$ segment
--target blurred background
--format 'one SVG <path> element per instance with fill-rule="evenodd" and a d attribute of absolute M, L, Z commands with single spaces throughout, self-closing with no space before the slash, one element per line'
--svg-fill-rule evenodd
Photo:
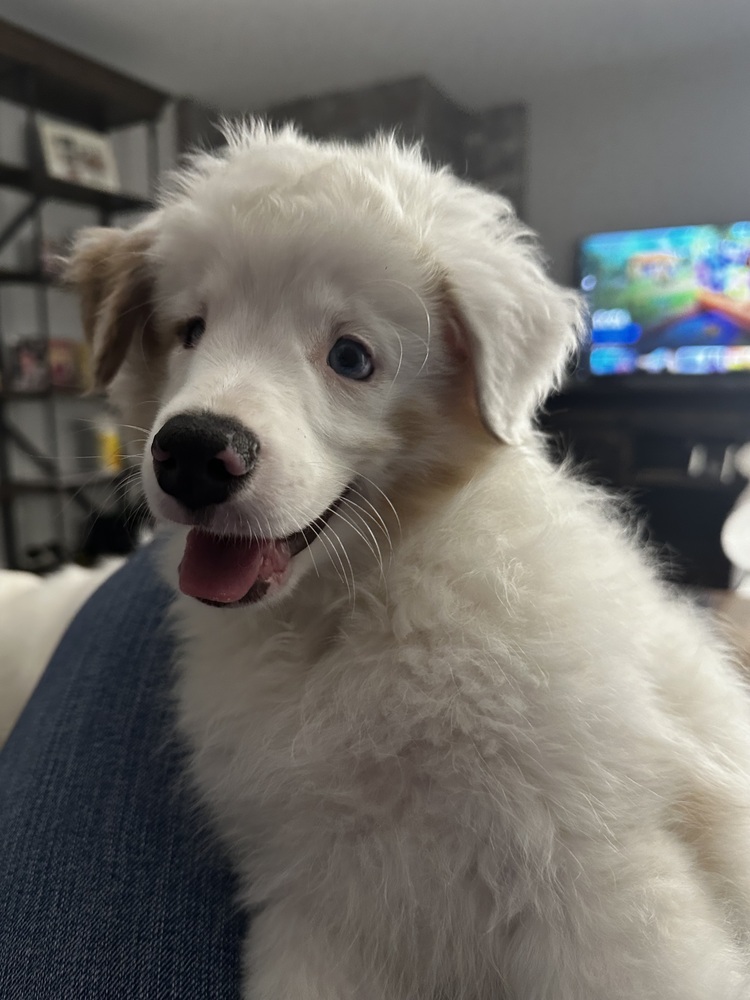
<path fill-rule="evenodd" d="M 3 0 L 0 36 L 0 565 L 46 573 L 72 558 L 87 565 L 103 555 L 128 553 L 139 538 L 129 463 L 118 443 L 118 428 L 101 398 L 80 396 L 87 365 L 75 300 L 57 285 L 57 258 L 76 229 L 87 224 L 127 224 L 148 208 L 157 175 L 192 147 L 221 141 L 213 125 L 219 114 L 263 113 L 275 120 L 294 119 L 311 135 L 361 137 L 385 126 L 422 139 L 429 157 L 511 198 L 520 215 L 539 233 L 554 278 L 585 290 L 591 310 L 591 334 L 564 392 L 550 401 L 542 420 L 558 456 L 572 454 L 591 477 L 629 498 L 664 557 L 665 573 L 684 585 L 728 589 L 742 579 L 745 474 L 742 448 L 750 434 L 750 6 L 741 0 L 462 0 L 253 0 L 131 0 L 126 4 L 100 0 Z"/>

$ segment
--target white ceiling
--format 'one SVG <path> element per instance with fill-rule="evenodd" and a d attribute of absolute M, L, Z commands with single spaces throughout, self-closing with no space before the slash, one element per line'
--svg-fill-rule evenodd
<path fill-rule="evenodd" d="M 453 97 L 474 108 L 521 96 L 541 78 L 634 61 L 692 53 L 696 72 L 711 72 L 711 62 L 698 59 L 701 49 L 720 59 L 722 48 L 750 50 L 750 0 L 33 0 L 2 0 L 2 16 L 171 92 L 192 95 L 230 110 L 254 109 L 285 99 L 424 72 Z"/>

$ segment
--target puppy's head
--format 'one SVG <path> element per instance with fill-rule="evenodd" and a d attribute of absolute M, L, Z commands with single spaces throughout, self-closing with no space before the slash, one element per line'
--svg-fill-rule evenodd
<path fill-rule="evenodd" d="M 341 545 L 376 548 L 378 531 L 387 520 L 391 495 L 418 492 L 437 470 L 459 464 L 477 447 L 516 445 L 529 436 L 534 410 L 560 373 L 577 337 L 579 301 L 547 280 L 531 243 L 504 200 L 427 166 L 417 152 L 382 138 L 360 147 L 310 143 L 290 130 L 275 133 L 257 127 L 233 131 L 222 155 L 199 157 L 180 175 L 156 212 L 133 231 L 91 230 L 82 233 L 69 265 L 69 276 L 81 291 L 85 329 L 92 345 L 94 378 L 109 392 L 127 420 L 148 435 L 141 470 L 146 497 L 156 519 L 182 526 L 180 589 L 208 603 L 231 605 L 256 602 L 289 592 L 309 568 L 328 561 L 345 565 Z"/>

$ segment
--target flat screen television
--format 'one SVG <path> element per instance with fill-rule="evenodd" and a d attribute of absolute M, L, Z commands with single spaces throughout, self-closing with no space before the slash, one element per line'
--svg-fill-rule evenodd
<path fill-rule="evenodd" d="M 750 384 L 750 222 L 738 222 L 727 226 L 705 225 L 594 234 L 581 241 L 579 257 L 580 284 L 589 304 L 590 336 L 580 359 L 578 374 L 590 381 L 616 378 L 620 382 L 636 380 L 639 384 L 671 381 L 696 384 L 706 375 L 716 381 L 743 374 Z"/>

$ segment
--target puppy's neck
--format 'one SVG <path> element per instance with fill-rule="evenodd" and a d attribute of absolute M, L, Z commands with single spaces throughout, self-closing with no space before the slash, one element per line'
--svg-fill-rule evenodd
<path fill-rule="evenodd" d="M 400 535 L 406 534 L 437 513 L 461 490 L 491 465 L 502 445 L 488 433 L 476 409 L 473 395 L 468 392 L 461 378 L 443 400 L 446 412 L 438 413 L 432 419 L 423 414 L 401 414 L 402 433 L 410 437 L 411 451 L 387 491 L 388 504 L 383 500 L 381 513 L 390 526 L 393 521 Z"/>

